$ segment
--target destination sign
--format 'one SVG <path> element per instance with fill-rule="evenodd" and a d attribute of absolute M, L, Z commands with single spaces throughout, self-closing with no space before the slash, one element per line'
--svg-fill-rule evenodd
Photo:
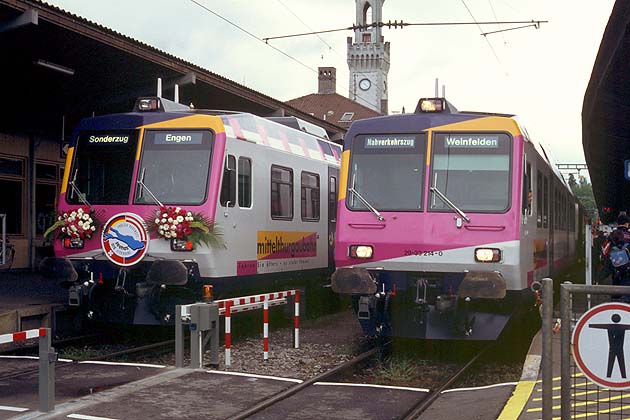
<path fill-rule="evenodd" d="M 203 143 L 203 133 L 199 132 L 190 132 L 185 131 L 181 132 L 156 132 L 154 138 L 154 144 L 160 145 L 173 144 L 189 144 L 198 145 Z"/>
<path fill-rule="evenodd" d="M 88 139 L 88 144 L 126 144 L 129 142 L 130 136 L 128 135 L 90 135 Z"/>
<path fill-rule="evenodd" d="M 386 136 L 370 136 L 365 138 L 365 149 L 373 148 L 371 149 L 378 148 L 388 149 L 403 148 L 414 148 L 415 146 L 416 136 L 394 136 L 388 135 Z"/>
<path fill-rule="evenodd" d="M 467 135 L 465 136 L 449 136 L 445 138 L 445 146 L 448 148 L 499 148 L 499 141 L 498 136 L 489 136 L 485 135 L 481 136 L 475 136 Z"/>

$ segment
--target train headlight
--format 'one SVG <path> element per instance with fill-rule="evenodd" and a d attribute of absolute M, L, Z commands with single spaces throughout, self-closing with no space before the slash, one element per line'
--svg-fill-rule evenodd
<path fill-rule="evenodd" d="M 171 242 L 171 249 L 172 251 L 181 252 L 189 252 L 193 250 L 193 244 L 190 240 L 176 239 L 172 239 Z"/>
<path fill-rule="evenodd" d="M 84 243 L 83 239 L 79 238 L 66 238 L 68 237 L 64 238 L 63 243 L 64 248 L 77 249 L 82 248 L 84 247 Z"/>
<path fill-rule="evenodd" d="M 475 261 L 480 262 L 497 262 L 501 261 L 502 254 L 500 249 L 492 248 L 475 248 Z"/>
<path fill-rule="evenodd" d="M 373 247 L 369 245 L 351 245 L 349 248 L 349 255 L 351 258 L 366 259 L 372 258 L 373 252 Z"/>

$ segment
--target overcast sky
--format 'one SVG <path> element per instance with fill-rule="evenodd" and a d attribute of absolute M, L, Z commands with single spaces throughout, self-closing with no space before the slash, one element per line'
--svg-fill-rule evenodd
<path fill-rule="evenodd" d="M 519 115 L 531 134 L 548 147 L 559 163 L 584 163 L 581 139 L 581 111 L 585 92 L 604 30 L 615 0 L 385 0 L 382 20 L 402 20 L 409 23 L 490 21 L 548 20 L 537 29 L 529 28 L 483 36 L 478 26 L 407 27 L 403 29 L 383 29 L 385 40 L 390 42 L 391 60 L 388 78 L 390 112 L 413 111 L 419 97 L 434 95 L 435 79 L 439 78 L 440 92 L 445 84 L 447 99 L 461 110 L 510 113 Z M 348 95 L 348 69 L 346 59 L 346 38 L 354 34 L 350 31 L 270 41 L 272 45 L 303 64 L 298 63 L 256 39 L 303 32 L 350 27 L 355 21 L 355 2 L 351 0 L 133 0 L 51 0 L 50 3 L 196 64 L 225 77 L 283 101 L 317 92 L 317 66 L 333 66 L 337 68 L 337 93 Z M 200 6 L 195 1 L 254 35 L 248 35 Z M 482 25 L 483 32 L 506 28 L 510 25 Z"/>

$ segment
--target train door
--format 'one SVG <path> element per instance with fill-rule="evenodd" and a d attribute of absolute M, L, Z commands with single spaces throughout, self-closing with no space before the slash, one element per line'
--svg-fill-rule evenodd
<path fill-rule="evenodd" d="M 336 224 L 337 215 L 338 193 L 339 168 L 328 167 L 328 180 L 329 184 L 328 193 L 328 265 L 330 268 L 334 268 L 334 244 Z"/>

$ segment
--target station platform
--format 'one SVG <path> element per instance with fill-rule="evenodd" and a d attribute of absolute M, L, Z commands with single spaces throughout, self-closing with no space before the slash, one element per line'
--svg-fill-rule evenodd
<path fill-rule="evenodd" d="M 48 327 L 56 331 L 55 321 L 61 317 L 57 316 L 67 309 L 68 295 L 67 289 L 60 287 L 55 279 L 47 278 L 37 273 L 17 271 L 0 272 L 0 334 L 4 334 L 41 327 Z"/>

